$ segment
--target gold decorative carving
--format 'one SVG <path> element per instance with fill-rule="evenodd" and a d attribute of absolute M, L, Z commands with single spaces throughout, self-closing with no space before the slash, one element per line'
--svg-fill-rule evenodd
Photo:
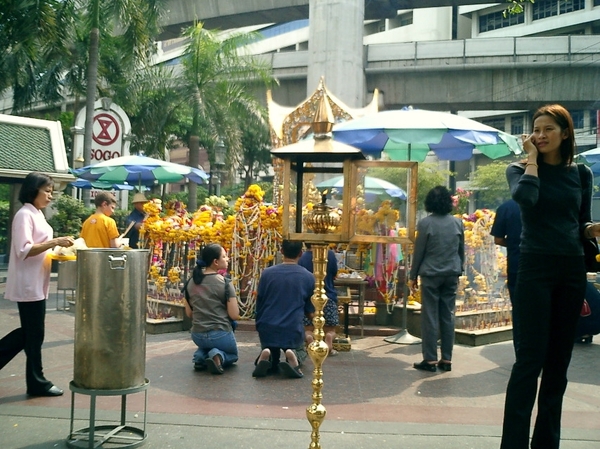
<path fill-rule="evenodd" d="M 325 85 L 324 77 L 321 77 L 318 87 L 311 96 L 294 108 L 287 108 L 273 102 L 271 90 L 267 91 L 267 101 L 272 149 L 274 149 L 297 142 L 311 131 L 311 126 L 321 103 L 320 101 L 323 96 L 327 96 L 327 102 L 331 111 L 334 123 L 338 123 L 360 117 L 378 111 L 379 91 L 375 89 L 371 103 L 364 108 L 350 108 L 330 93 Z M 281 191 L 284 187 L 282 183 L 282 174 L 283 166 L 274 159 L 273 202 L 278 205 L 282 205 Z"/>

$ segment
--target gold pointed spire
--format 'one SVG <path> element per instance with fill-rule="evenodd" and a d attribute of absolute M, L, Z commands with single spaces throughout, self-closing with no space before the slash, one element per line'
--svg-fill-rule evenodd
<path fill-rule="evenodd" d="M 321 98 L 319 100 L 312 124 L 312 128 L 315 138 L 322 138 L 331 132 L 334 124 L 334 117 L 327 92 L 323 86 Z"/>

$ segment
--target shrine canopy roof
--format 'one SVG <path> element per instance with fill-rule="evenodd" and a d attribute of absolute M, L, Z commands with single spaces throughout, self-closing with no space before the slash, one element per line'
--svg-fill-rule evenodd
<path fill-rule="evenodd" d="M 267 101 L 273 148 L 291 144 L 299 141 L 309 130 L 320 101 L 323 96 L 327 98 L 333 114 L 334 122 L 338 123 L 378 112 L 379 91 L 375 89 L 371 103 L 363 108 L 351 108 L 333 95 L 326 87 L 322 77 L 318 86 L 312 95 L 295 107 L 284 107 L 273 101 L 271 91 L 267 91 Z"/>

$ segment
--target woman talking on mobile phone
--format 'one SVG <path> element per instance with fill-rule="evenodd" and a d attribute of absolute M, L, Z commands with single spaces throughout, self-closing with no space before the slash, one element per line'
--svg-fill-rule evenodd
<path fill-rule="evenodd" d="M 531 449 L 559 449 L 562 403 L 567 384 L 566 374 L 570 362 L 577 324 L 586 288 L 586 271 L 581 239 L 600 236 L 600 225 L 591 222 L 591 201 L 593 178 L 591 171 L 585 166 L 581 174 L 573 160 L 575 153 L 574 125 L 569 113 L 563 106 L 554 104 L 541 107 L 534 113 L 532 134 L 522 136 L 524 150 L 527 154 L 526 161 L 509 164 L 506 173 L 512 196 L 519 205 L 521 213 L 522 229 L 514 314 L 520 336 L 520 340 L 506 393 L 501 449 L 529 449 L 530 420 L 538 389 L 538 376 L 542 373 L 539 390 L 537 413 L 531 444 Z"/>

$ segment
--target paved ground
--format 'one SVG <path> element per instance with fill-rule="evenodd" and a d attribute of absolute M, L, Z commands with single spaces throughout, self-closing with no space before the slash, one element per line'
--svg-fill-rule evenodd
<path fill-rule="evenodd" d="M 328 415 L 321 427 L 320 441 L 323 448 L 405 448 L 484 449 L 498 447 L 505 388 L 513 358 L 511 341 L 480 347 L 456 346 L 452 373 L 425 373 L 412 369 L 412 363 L 421 360 L 420 345 L 407 346 L 385 343 L 383 337 L 371 336 L 363 338 L 353 337 L 353 350 L 325 360 L 323 401 Z M 142 447 L 152 449 L 175 448 L 306 448 L 311 443 L 310 428 L 304 411 L 311 402 L 312 363 L 308 362 L 303 379 L 296 380 L 273 377 L 255 379 L 251 377 L 253 362 L 258 352 L 258 338 L 254 331 L 237 331 L 241 360 L 221 377 L 193 371 L 191 361 L 194 346 L 187 332 L 147 336 L 146 376 L 149 380 L 147 414 L 147 439 Z M 0 372 L 0 449 L 25 449 L 65 448 L 70 426 L 71 393 L 57 398 L 28 398 L 25 394 L 24 367 L 25 357 L 21 354 Z M 592 345 L 576 346 L 569 374 L 570 383 L 564 403 L 562 449 L 587 449 L 600 447 L 600 346 L 595 341 Z M 74 314 L 54 309 L 56 302 L 50 299 L 43 356 L 46 376 L 67 391 L 73 376 Z M 98 424 L 118 424 L 120 404 L 117 397 L 99 397 L 97 405 Z M 136 428 L 143 427 L 144 393 L 128 394 L 127 423 Z M 17 327 L 18 315 L 16 305 L 0 298 L 0 336 Z M 84 429 L 89 423 L 89 395 L 76 394 L 74 430 Z"/>

